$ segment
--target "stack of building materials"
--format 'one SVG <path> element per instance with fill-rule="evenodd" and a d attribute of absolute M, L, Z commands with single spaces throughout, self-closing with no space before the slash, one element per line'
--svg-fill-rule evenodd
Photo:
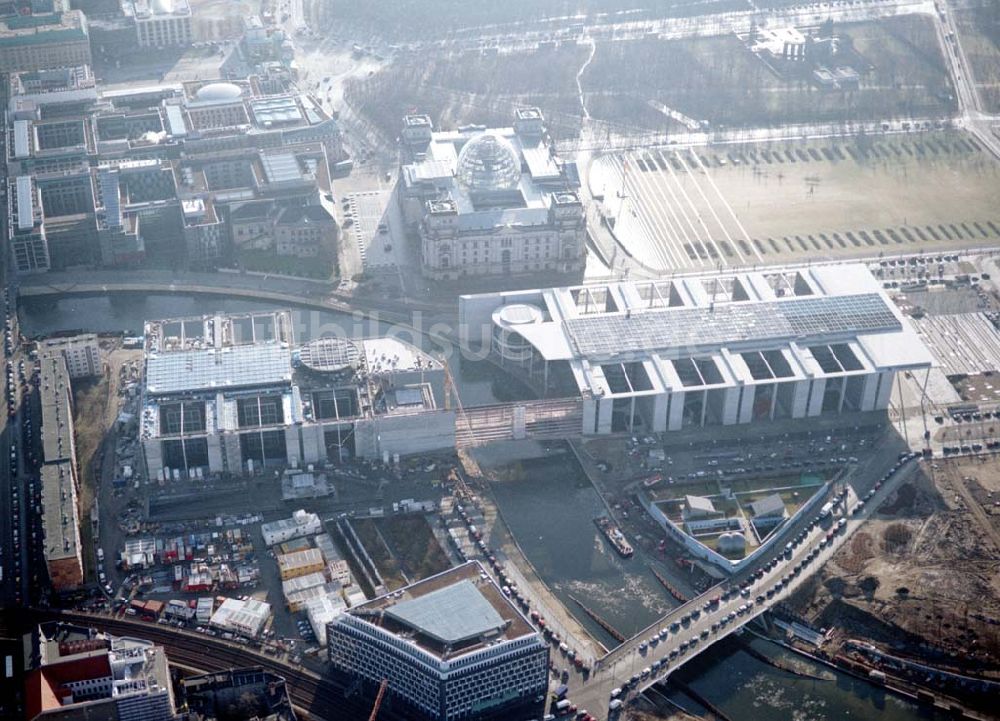
<path fill-rule="evenodd" d="M 328 563 L 326 567 L 326 574 L 331 581 L 335 581 L 346 587 L 352 585 L 352 577 L 348 563 L 344 560 L 336 560 Z"/>
<path fill-rule="evenodd" d="M 228 623 L 233 632 L 252 638 L 258 637 L 271 617 L 271 608 L 269 603 L 255 599 L 250 599 L 244 603 L 242 607 L 231 614 L 229 618 Z"/>
<path fill-rule="evenodd" d="M 318 534 L 314 539 L 316 547 L 321 553 L 326 564 L 326 574 L 331 581 L 336 581 L 345 587 L 353 584 L 349 566 L 335 546 L 334 542 L 329 534 Z"/>
<path fill-rule="evenodd" d="M 298 576 L 282 582 L 282 589 L 283 593 L 286 597 L 291 593 L 316 586 L 321 586 L 325 584 L 327 580 L 325 576 L 322 572 L 314 572 L 302 576 Z"/>
<path fill-rule="evenodd" d="M 196 615 L 196 609 L 183 600 L 173 599 L 168 602 L 165 610 L 165 614 L 170 617 L 176 618 L 185 621 L 189 621 Z"/>
<path fill-rule="evenodd" d="M 213 575 L 209 567 L 202 565 L 197 566 L 192 566 L 189 574 L 183 583 L 184 590 L 190 592 L 201 592 L 211 590 L 215 582 Z"/>

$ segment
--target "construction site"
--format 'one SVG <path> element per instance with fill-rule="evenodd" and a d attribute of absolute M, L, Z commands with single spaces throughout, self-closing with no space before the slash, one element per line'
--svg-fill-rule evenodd
<path fill-rule="evenodd" d="M 982 693 L 1000 679 L 1000 579 L 996 572 L 996 559 L 1000 549 L 1000 461 L 995 456 L 941 460 L 921 467 L 832 560 L 789 600 L 789 610 L 815 628 L 833 628 L 822 647 L 823 655 L 866 672 L 892 672 L 897 678 L 908 679 L 942 695 L 962 697 L 973 706 L 984 703 Z"/>

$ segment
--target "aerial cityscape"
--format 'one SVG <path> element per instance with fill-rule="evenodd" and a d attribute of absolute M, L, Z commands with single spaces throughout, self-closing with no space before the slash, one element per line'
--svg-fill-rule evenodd
<path fill-rule="evenodd" d="M 0 288 L 5 316 L 2 437 L 10 462 L 0 467 L 0 721 L 885 721 L 1000 720 L 1000 4 L 995 0 L 510 0 L 504 3 L 398 0 L 0 0 L 0 104 L 3 108 Z"/>

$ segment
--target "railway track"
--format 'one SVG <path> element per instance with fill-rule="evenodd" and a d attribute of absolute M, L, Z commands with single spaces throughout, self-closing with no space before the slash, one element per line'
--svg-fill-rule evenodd
<path fill-rule="evenodd" d="M 131 636 L 149 640 L 163 647 L 171 663 L 204 672 L 209 672 L 249 666 L 258 666 L 285 679 L 290 699 L 300 718 L 318 721 L 344 721 L 368 718 L 371 700 L 363 693 L 348 697 L 344 688 L 333 680 L 307 669 L 294 666 L 255 650 L 216 638 L 174 628 L 168 628 L 145 622 L 72 611 L 38 610 L 33 613 L 35 624 L 45 621 L 61 621 L 93 627 L 120 636 Z M 381 721 L 405 718 L 384 707 L 379 717 Z"/>

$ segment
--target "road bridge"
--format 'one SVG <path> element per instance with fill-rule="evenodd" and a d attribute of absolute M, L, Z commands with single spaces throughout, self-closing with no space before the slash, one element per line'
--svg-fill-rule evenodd
<path fill-rule="evenodd" d="M 612 690 L 628 686 L 619 697 L 627 700 L 662 680 L 716 642 L 734 632 L 787 598 L 834 554 L 874 511 L 916 469 L 915 456 L 898 462 L 889 476 L 875 491 L 875 495 L 859 509 L 859 497 L 849 488 L 847 499 L 838 506 L 840 510 L 818 524 L 806 518 L 805 538 L 788 552 L 778 552 L 777 563 L 768 568 L 774 556 L 769 554 L 732 579 L 718 585 L 670 612 L 598 660 L 589 675 L 573 674 L 570 679 L 568 696 L 574 704 L 600 719 L 616 718 L 609 708 Z M 741 592 L 739 583 L 747 584 Z"/>

